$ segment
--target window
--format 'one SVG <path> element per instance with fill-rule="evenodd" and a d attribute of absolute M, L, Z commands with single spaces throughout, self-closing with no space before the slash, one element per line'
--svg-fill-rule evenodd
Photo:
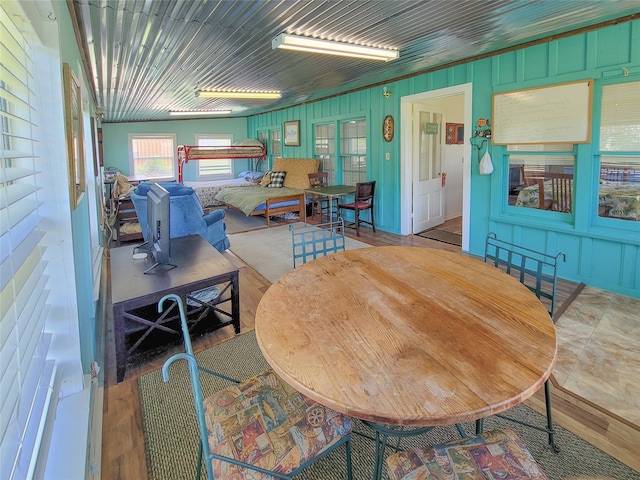
<path fill-rule="evenodd" d="M 314 126 L 314 154 L 316 158 L 320 160 L 320 167 L 319 171 L 328 173 L 328 183 L 332 184 L 336 183 L 335 171 L 336 167 L 335 150 L 335 126 L 332 122 L 328 124 L 319 124 Z"/>
<path fill-rule="evenodd" d="M 367 152 L 366 137 L 366 119 L 359 119 L 340 122 L 340 154 L 342 161 L 342 180 L 345 184 L 354 185 L 357 183 L 366 181 L 366 156 Z"/>
<path fill-rule="evenodd" d="M 176 178 L 177 153 L 177 139 L 175 134 L 129 134 L 130 159 L 131 173 L 135 176 L 147 179 L 162 180 L 172 180 Z"/>
<path fill-rule="evenodd" d="M 520 207 L 558 211 L 568 213 L 573 211 L 573 184 L 575 157 L 575 149 L 573 144 L 539 144 L 535 145 L 508 145 L 507 152 L 509 161 L 508 190 L 508 204 Z"/>
<path fill-rule="evenodd" d="M 602 86 L 599 148 L 600 162 L 598 197 L 598 216 L 634 221 L 640 221 L 640 82 L 629 82 Z"/>
<path fill-rule="evenodd" d="M 269 142 L 268 149 L 269 165 L 273 165 L 274 159 L 281 157 L 282 153 L 281 149 L 282 145 L 281 136 L 281 131 L 278 127 L 278 129 L 269 130 Z"/>
<path fill-rule="evenodd" d="M 232 178 L 233 174 L 232 163 L 231 159 L 217 159 L 213 160 L 201 160 L 197 162 L 198 166 L 198 180 L 225 179 Z M 198 134 L 196 137 L 196 146 L 231 146 L 233 142 L 233 135 L 209 134 Z"/>
<path fill-rule="evenodd" d="M 58 357 L 48 349 L 51 342 L 60 342 L 69 332 L 50 326 L 45 333 L 45 323 L 54 318 L 64 323 L 74 323 L 74 313 L 65 302 L 69 284 L 56 269 L 63 250 L 57 245 L 64 222 L 64 212 L 69 212 L 68 196 L 63 203 L 51 198 L 55 192 L 66 190 L 67 180 L 66 170 L 51 173 L 56 162 L 66 162 L 65 156 L 53 150 L 42 129 L 43 124 L 60 122 L 46 105 L 52 96 L 46 85 L 56 86 L 61 93 L 60 83 L 51 82 L 51 77 L 59 73 L 46 66 L 60 61 L 42 57 L 39 40 L 30 27 L 31 23 L 17 5 L 6 2 L 0 7 L 0 44 L 3 68 L 0 83 L 0 122 L 1 126 L 0 173 L 0 329 L 0 354 L 2 361 L 0 378 L 0 479 L 31 478 L 45 423 L 49 398 L 57 395 L 53 388 Z M 62 184 L 53 176 L 62 171 Z M 59 311 L 65 319 L 57 318 Z"/>

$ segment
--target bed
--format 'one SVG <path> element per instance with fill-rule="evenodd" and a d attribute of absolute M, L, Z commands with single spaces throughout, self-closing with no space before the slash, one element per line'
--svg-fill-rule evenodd
<path fill-rule="evenodd" d="M 260 162 L 266 158 L 266 148 L 259 140 L 247 139 L 235 143 L 230 146 L 192 146 L 180 145 L 178 148 L 178 182 L 183 183 L 183 168 L 186 163 L 193 160 L 237 159 L 248 159 L 252 160 L 252 170 L 256 171 L 259 170 Z"/>
<path fill-rule="evenodd" d="M 230 207 L 237 208 L 247 215 L 265 215 L 269 227 L 271 216 L 290 212 L 297 213 L 301 219 L 305 217 L 306 202 L 303 190 L 309 187 L 308 173 L 317 173 L 319 166 L 319 160 L 311 159 L 277 158 L 274 162 L 272 170 L 266 174 L 260 185 L 247 186 L 232 186 L 223 188 L 216 195 L 214 199 Z M 273 183 L 276 172 L 285 172 L 284 178 L 280 186 L 275 187 Z"/>
<path fill-rule="evenodd" d="M 182 182 L 185 186 L 189 186 L 193 188 L 200 202 L 203 207 L 211 207 L 225 205 L 214 197 L 222 190 L 229 187 L 245 187 L 254 186 L 262 180 L 263 172 L 243 171 L 236 178 L 220 180 L 208 181 Z"/>

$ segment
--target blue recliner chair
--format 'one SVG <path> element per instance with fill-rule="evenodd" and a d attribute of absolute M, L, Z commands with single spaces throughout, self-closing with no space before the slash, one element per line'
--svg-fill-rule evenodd
<path fill-rule="evenodd" d="M 175 238 L 195 234 L 199 234 L 220 252 L 224 252 L 230 245 L 226 232 L 226 225 L 224 221 L 225 214 L 224 210 L 217 210 L 205 216 L 199 200 L 193 189 L 178 183 L 171 183 L 160 183 L 170 194 L 170 237 Z M 146 242 L 147 224 L 147 194 L 151 186 L 150 182 L 140 183 L 131 196 L 142 231 Z"/>

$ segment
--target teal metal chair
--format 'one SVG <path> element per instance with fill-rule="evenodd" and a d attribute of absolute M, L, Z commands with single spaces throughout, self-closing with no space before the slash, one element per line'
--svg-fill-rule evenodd
<path fill-rule="evenodd" d="M 293 267 L 295 268 L 300 262 L 303 264 L 309 261 L 328 254 L 346 250 L 345 249 L 344 222 L 342 218 L 338 219 L 329 223 L 313 225 L 296 226 L 292 223 L 289 227 L 292 238 L 292 247 Z"/>
<path fill-rule="evenodd" d="M 166 301 L 176 301 L 179 310 L 186 352 L 174 355 L 163 364 L 162 373 L 165 382 L 169 381 L 169 365 L 180 359 L 187 360 L 200 436 L 197 475 L 199 480 L 203 458 L 206 464 L 207 479 L 212 480 L 253 480 L 290 479 L 317 460 L 341 446 L 345 445 L 347 478 L 352 479 L 351 456 L 351 436 L 353 425 L 350 419 L 317 403 L 294 390 L 269 369 L 242 382 L 198 366 L 192 347 L 181 297 L 170 293 L 159 301 L 158 310 L 162 312 Z M 229 382 L 231 386 L 204 399 L 199 376 L 200 372 L 215 376 Z"/>
<path fill-rule="evenodd" d="M 494 232 L 489 232 L 486 238 L 484 261 L 504 270 L 507 274 L 515 276 L 545 304 L 553 322 L 555 321 L 557 282 L 558 277 L 557 273 L 559 262 L 566 262 L 566 256 L 563 251 L 553 256 L 498 239 Z M 552 412 L 550 388 L 550 383 L 548 379 L 545 383 L 545 400 L 547 425 L 543 428 L 518 421 L 503 415 L 496 415 L 502 418 L 547 432 L 550 444 L 555 452 L 560 452 L 559 448 L 555 442 L 555 430 L 552 418 Z M 476 433 L 480 433 L 482 429 L 482 419 L 476 423 Z"/>
<path fill-rule="evenodd" d="M 449 480 L 458 480 L 488 478 L 501 478 L 547 480 L 547 477 L 526 447 L 512 430 L 502 429 L 425 448 L 418 448 L 393 454 L 388 457 L 386 461 L 389 480 L 410 480 L 432 478 L 445 478 Z"/>

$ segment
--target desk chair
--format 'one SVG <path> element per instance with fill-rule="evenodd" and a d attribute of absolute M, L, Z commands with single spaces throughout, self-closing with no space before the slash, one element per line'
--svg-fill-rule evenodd
<path fill-rule="evenodd" d="M 433 446 L 428 448 L 419 448 L 390 455 L 386 461 L 389 478 L 393 480 L 406 480 L 420 478 L 446 478 L 450 480 L 457 480 L 471 478 L 492 478 L 547 479 L 547 477 L 523 443 L 512 430 L 505 429 L 488 432 L 480 435 Z"/>
<path fill-rule="evenodd" d="M 329 217 L 332 215 L 333 211 L 332 199 L 318 195 L 313 195 L 311 206 L 312 206 L 311 213 L 312 217 L 316 213 L 320 215 L 320 222 L 322 222 L 325 211 Z M 309 182 L 310 188 L 319 188 L 328 186 L 328 172 L 308 173 Z M 336 212 L 337 210 L 337 197 L 336 200 Z"/>
<path fill-rule="evenodd" d="M 360 224 L 368 224 L 373 228 L 373 232 L 376 232 L 374 214 L 374 207 L 375 181 L 368 182 L 357 183 L 353 202 L 345 204 L 338 203 L 338 213 L 340 217 L 343 217 L 342 212 L 343 209 L 354 211 L 354 222 L 348 224 L 345 226 L 355 226 L 357 236 L 359 236 L 360 228 Z M 369 210 L 370 214 L 370 221 L 365 220 L 360 218 L 360 212 L 364 211 Z"/>
<path fill-rule="evenodd" d="M 292 248 L 293 266 L 295 269 L 299 261 L 303 264 L 309 261 L 328 254 L 345 250 L 344 223 L 342 217 L 329 223 L 312 226 L 302 226 L 296 227 L 291 223 L 289 227 L 292 238 Z"/>
<path fill-rule="evenodd" d="M 546 307 L 553 322 L 555 322 L 555 317 L 557 282 L 557 271 L 560 260 L 566 262 L 566 254 L 561 252 L 554 256 L 526 248 L 498 239 L 495 233 L 489 232 L 486 238 L 484 261 L 504 270 L 509 275 L 517 276 L 520 282 L 536 295 Z M 550 382 L 548 379 L 545 383 L 545 397 L 547 424 L 545 428 L 527 424 L 523 424 L 548 433 L 549 443 L 555 452 L 561 451 L 555 442 L 555 431 L 552 418 L 552 413 L 550 389 Z M 482 420 L 479 420 L 476 427 L 477 434 L 482 431 Z M 519 423 L 523 423 L 501 415 L 497 415 L 502 418 Z"/>
<path fill-rule="evenodd" d="M 200 478 L 201 466 L 204 457 L 208 480 L 221 479 L 247 480 L 290 479 L 320 458 L 344 444 L 346 449 L 347 479 L 352 479 L 350 438 L 353 425 L 351 420 L 319 404 L 297 392 L 283 381 L 270 368 L 242 382 L 198 366 L 192 347 L 182 300 L 176 294 L 168 294 L 159 301 L 158 310 L 162 312 L 165 302 L 171 300 L 178 304 L 186 353 L 177 354 L 168 359 L 161 368 L 164 382 L 169 381 L 169 366 L 176 360 L 185 359 L 188 365 L 200 437 L 197 474 Z M 204 400 L 199 375 L 203 372 L 229 382 L 230 386 Z"/>

